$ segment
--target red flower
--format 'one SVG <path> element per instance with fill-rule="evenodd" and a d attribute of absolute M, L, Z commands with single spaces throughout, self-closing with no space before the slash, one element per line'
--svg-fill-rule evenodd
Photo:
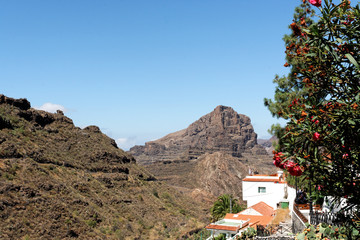
<path fill-rule="evenodd" d="M 282 160 L 277 161 L 275 160 L 273 161 L 276 161 L 275 165 L 275 166 L 280 168 L 281 169 L 285 169 L 285 166 L 286 162 L 282 162 Z"/>
<path fill-rule="evenodd" d="M 273 160 L 274 158 L 273 164 L 277 167 L 283 169 L 285 169 L 285 165 L 287 161 L 284 162 L 284 154 L 283 156 L 282 152 L 275 152 L 274 155 Z"/>
<path fill-rule="evenodd" d="M 312 138 L 314 141 L 318 141 L 320 138 L 320 134 L 317 132 L 315 132 L 312 137 Z"/>
<path fill-rule="evenodd" d="M 320 7 L 321 5 L 321 0 L 309 0 L 309 3 L 317 7 Z"/>
<path fill-rule="evenodd" d="M 288 161 L 285 166 L 287 170 L 290 174 L 290 175 L 295 176 L 301 176 L 303 172 L 299 165 L 297 163 L 290 161 Z"/>

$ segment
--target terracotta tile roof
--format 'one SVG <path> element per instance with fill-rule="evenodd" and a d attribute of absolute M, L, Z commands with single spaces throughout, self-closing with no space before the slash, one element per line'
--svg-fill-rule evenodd
<path fill-rule="evenodd" d="M 269 182 L 280 183 L 284 183 L 286 182 L 278 178 L 274 179 L 276 178 L 251 178 L 247 177 L 245 178 L 241 181 L 256 182 Z"/>
<path fill-rule="evenodd" d="M 269 224 L 274 217 L 269 215 L 270 216 L 260 216 L 250 215 L 236 214 L 232 214 L 228 213 L 224 218 L 224 219 L 241 220 L 245 221 L 250 220 L 248 224 L 252 225 L 257 224 L 261 225 L 265 225 Z"/>
<path fill-rule="evenodd" d="M 224 219 L 239 220 L 244 220 L 240 218 L 242 217 L 239 217 L 239 213 L 237 214 L 227 213 L 224 218 Z"/>
<path fill-rule="evenodd" d="M 262 201 L 248 208 L 251 208 L 255 210 L 264 216 L 272 216 L 274 213 L 274 208 L 270 206 L 264 202 L 262 202 Z"/>
<path fill-rule="evenodd" d="M 259 221 L 255 221 L 257 222 L 251 223 L 249 227 L 256 227 L 257 224 L 262 225 L 258 223 L 260 222 Z"/>
<path fill-rule="evenodd" d="M 221 230 L 232 231 L 237 232 L 240 228 L 240 223 L 239 226 L 230 226 L 218 225 L 214 224 L 210 224 L 205 227 L 207 229 Z"/>
<path fill-rule="evenodd" d="M 240 229 L 245 227 L 249 225 L 250 226 L 262 225 L 266 226 L 267 225 L 272 221 L 274 217 L 272 216 L 261 216 L 249 215 L 245 215 L 238 213 L 239 214 L 234 214 L 228 213 L 224 218 L 224 219 L 231 220 L 238 220 L 243 222 L 241 224 L 239 221 L 239 225 L 231 226 L 223 224 L 210 224 L 205 227 L 207 229 L 221 230 L 228 231 L 238 232 Z M 258 208 L 264 208 L 271 207 L 264 203 L 265 204 L 256 204 Z"/>
<path fill-rule="evenodd" d="M 240 216 L 244 219 L 242 220 L 246 220 L 250 219 L 250 223 L 249 221 L 250 226 L 257 225 L 262 225 L 266 226 L 267 225 L 272 221 L 274 217 L 272 216 L 262 216 L 244 215 L 238 215 Z"/>
<path fill-rule="evenodd" d="M 270 177 L 268 176 L 272 177 L 276 177 L 279 175 L 276 173 L 274 174 L 268 174 L 270 175 L 263 174 L 259 174 L 249 175 L 251 176 L 266 177 Z"/>

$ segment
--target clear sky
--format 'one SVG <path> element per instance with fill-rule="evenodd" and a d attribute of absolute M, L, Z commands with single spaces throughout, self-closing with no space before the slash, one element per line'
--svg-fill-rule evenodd
<path fill-rule="evenodd" d="M 159 138 L 169 133 L 186 128 L 190 124 L 211 111 L 218 105 L 230 106 L 240 113 L 249 116 L 259 138 L 268 138 L 267 129 L 278 120 L 273 118 L 263 103 L 264 97 L 273 97 L 275 86 L 272 82 L 275 74 L 286 75 L 283 35 L 289 32 L 288 25 L 292 22 L 294 9 L 300 2 L 299 0 L 267 0 L 253 1 L 231 0 L 53 0 L 0 0 L 0 93 L 16 98 L 27 98 L 34 107 L 50 110 L 54 105 L 64 110 L 77 126 L 98 125 L 104 133 L 117 140 L 119 146 L 127 150 L 131 146 Z"/>

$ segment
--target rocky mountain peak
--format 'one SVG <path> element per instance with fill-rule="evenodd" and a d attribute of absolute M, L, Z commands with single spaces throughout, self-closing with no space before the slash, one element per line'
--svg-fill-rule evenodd
<path fill-rule="evenodd" d="M 156 178 L 173 186 L 188 194 L 193 198 L 206 202 L 224 193 L 230 193 L 241 199 L 242 190 L 241 187 L 241 181 L 248 173 L 250 169 L 265 174 L 269 173 L 275 170 L 272 164 L 272 158 L 267 153 L 264 147 L 257 143 L 257 135 L 254 131 L 250 118 L 242 114 L 238 114 L 233 108 L 221 105 L 191 124 L 187 128 L 167 135 L 157 140 L 145 143 L 145 146 L 136 146 L 130 149 L 137 162 L 141 164 L 153 174 Z"/>
<path fill-rule="evenodd" d="M 186 161 L 196 159 L 201 155 L 205 153 L 221 152 L 229 154 L 234 157 L 241 157 L 241 155 L 246 149 L 255 147 L 257 141 L 257 135 L 254 131 L 250 118 L 242 114 L 239 114 L 230 107 L 219 105 L 211 112 L 203 116 L 198 120 L 188 126 L 188 128 L 168 135 L 155 141 L 148 142 L 143 146 L 136 146 L 130 149 L 130 151 L 140 163 L 147 164 L 158 161 Z"/>

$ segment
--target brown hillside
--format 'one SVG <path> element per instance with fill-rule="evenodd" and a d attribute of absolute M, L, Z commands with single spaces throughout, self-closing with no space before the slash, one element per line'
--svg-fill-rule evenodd
<path fill-rule="evenodd" d="M 72 120 L 64 116 L 60 110 L 55 114 L 32 109 L 27 99 L 13 99 L 0 95 L 0 239 L 144 239 L 176 239 L 193 230 L 203 226 L 207 218 L 208 209 L 190 198 L 186 198 L 176 190 L 159 181 L 137 164 L 132 156 L 117 147 L 114 140 L 101 133 L 98 127 L 92 126 L 82 129 L 74 126 Z"/>

